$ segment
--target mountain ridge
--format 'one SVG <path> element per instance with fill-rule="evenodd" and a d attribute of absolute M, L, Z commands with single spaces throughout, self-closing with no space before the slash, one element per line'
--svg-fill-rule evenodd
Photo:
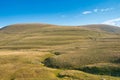
<path fill-rule="evenodd" d="M 61 27 L 85 27 L 91 29 L 95 29 L 93 30 L 97 29 L 102 30 L 107 32 L 118 33 L 120 32 L 120 27 L 110 25 L 102 24 L 91 24 L 87 25 L 75 26 L 61 26 Z M 43 27 L 48 26 L 46 27 L 50 26 L 48 27 L 52 26 L 56 26 L 60 27 L 60 26 L 60 25 L 47 24 L 35 23 L 30 23 L 32 24 L 28 23 L 26 24 L 14 24 L 6 26 L 1 28 L 0 31 L 3 30 L 13 27 L 13 29 L 16 28 L 20 29 L 24 27 L 25 28 L 26 27 L 27 28 L 31 28 L 32 26 L 37 27 Z"/>

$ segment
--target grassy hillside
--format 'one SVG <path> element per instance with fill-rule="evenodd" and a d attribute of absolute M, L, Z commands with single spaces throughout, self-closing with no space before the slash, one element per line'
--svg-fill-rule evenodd
<path fill-rule="evenodd" d="M 0 64 L 2 64 L 0 69 L 1 73 L 10 68 L 14 68 L 10 71 L 12 73 L 6 72 L 3 74 L 1 74 L 1 78 L 3 78 L 3 80 L 8 80 L 10 79 L 4 79 L 4 76 L 10 76 L 6 78 L 11 78 L 11 74 L 13 75 L 12 78 L 16 78 L 11 80 L 22 80 L 18 78 L 23 78 L 27 76 L 27 80 L 32 75 L 30 80 L 61 80 L 67 80 L 74 79 L 81 80 L 79 79 L 94 80 L 98 80 L 102 77 L 98 75 L 94 75 L 88 74 L 89 73 L 106 75 L 119 76 L 120 76 L 120 28 L 112 26 L 104 25 L 98 25 L 76 26 L 61 26 L 42 24 L 17 24 L 15 25 L 10 25 L 0 29 L 0 56 L 1 56 L 0 60 Z M 101 76 L 107 79 L 118 80 L 120 79 L 120 78 L 107 76 Z M 46 74 L 47 72 L 48 78 L 49 79 L 42 79 L 46 76 L 42 74 L 43 78 L 40 78 L 41 76 L 41 69 Z M 44 67 L 46 66 L 55 68 L 59 68 L 60 69 L 55 69 Z M 75 70 L 63 70 L 61 69 L 73 69 Z M 22 65 L 16 68 L 14 67 L 18 65 Z M 3 63 L 5 66 L 7 67 L 3 67 Z M 5 52 L 7 51 L 12 51 L 10 52 Z M 20 72 L 21 70 L 22 68 L 22 73 Z M 85 72 L 89 72 L 88 73 L 83 73 Z M 29 68 L 31 71 L 29 72 Z M 80 71 L 84 71 L 84 72 L 80 72 Z M 41 56 L 39 55 L 44 54 Z M 25 71 L 25 74 L 21 74 L 24 73 Z M 20 51 L 23 50 L 23 52 Z M 43 64 L 44 62 L 45 66 Z M 29 73 L 33 74 L 27 74 Z M 14 53 L 15 50 L 15 54 Z"/>
<path fill-rule="evenodd" d="M 95 29 L 99 29 L 104 31 L 107 32 L 118 34 L 120 34 L 120 30 L 119 27 L 110 25 L 98 24 L 100 25 L 95 24 L 93 25 L 85 25 L 83 26 L 88 28 Z"/>

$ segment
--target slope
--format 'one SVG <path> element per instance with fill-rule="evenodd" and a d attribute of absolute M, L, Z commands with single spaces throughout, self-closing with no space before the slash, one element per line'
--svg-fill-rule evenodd
<path fill-rule="evenodd" d="M 120 37 L 119 33 L 120 28 L 117 28 L 113 26 L 109 26 L 105 27 L 100 25 L 82 26 L 72 26 L 74 27 L 64 26 L 49 25 L 43 24 L 18 24 L 14 25 L 11 25 L 4 28 L 0 30 L 0 37 L 2 37 L 0 40 L 0 48 L 3 49 L 11 49 L 15 50 L 22 49 L 34 49 L 47 51 L 52 53 L 56 55 L 57 56 L 50 57 L 45 60 L 44 63 L 47 66 L 56 68 L 73 69 L 81 70 L 92 73 L 99 74 L 106 74 L 115 76 L 119 76 L 120 68 L 119 62 L 120 64 Z M 95 68 L 95 72 L 94 70 Z M 117 74 L 116 72 L 117 70 Z"/>
<path fill-rule="evenodd" d="M 85 25 L 83 26 L 89 28 L 94 29 L 98 29 L 103 31 L 112 33 L 116 34 L 120 34 L 120 28 L 116 26 L 109 25 L 101 24 L 96 24 L 92 25 Z"/>

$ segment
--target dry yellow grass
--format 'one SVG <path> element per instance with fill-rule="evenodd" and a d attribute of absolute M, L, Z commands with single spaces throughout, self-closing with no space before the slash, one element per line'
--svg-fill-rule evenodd
<path fill-rule="evenodd" d="M 71 69 L 78 69 L 84 66 L 96 66 L 98 67 L 102 65 L 108 66 L 108 64 L 110 65 L 119 67 L 119 65 L 115 63 L 115 62 L 119 63 L 120 54 L 120 45 L 119 40 L 120 42 L 119 28 L 109 27 L 105 25 L 99 25 L 103 27 L 100 28 L 91 26 L 91 28 L 87 26 L 87 27 L 58 26 L 52 25 L 32 24 L 20 24 L 18 25 L 12 25 L 1 30 L 0 31 L 0 79 L 5 80 L 74 80 L 74 78 L 77 80 L 91 80 L 89 79 L 90 77 L 93 80 L 98 80 L 100 79 L 98 75 L 92 75 L 82 72 L 78 71 L 74 71 L 68 70 L 70 71 L 65 71 L 61 69 L 54 69 L 46 67 L 44 65 L 42 62 L 47 58 L 49 59 L 48 64 L 52 65 L 52 67 L 57 67 L 66 69 L 70 68 Z M 119 80 L 119 77 L 112 77 L 108 76 L 107 80 L 109 78 L 113 80 Z M 57 74 L 60 74 L 64 76 L 64 74 L 67 75 L 67 79 L 66 77 L 62 77 L 62 78 Z M 89 78 L 88 79 L 83 75 L 89 76 Z M 56 52 L 61 54 L 55 55 Z M 113 61 L 115 64 L 112 64 Z M 72 73 L 72 75 L 70 74 L 68 73 Z"/>
<path fill-rule="evenodd" d="M 67 70 L 57 69 L 49 68 L 45 66 L 42 63 L 44 60 L 45 59 L 51 56 L 54 56 L 51 53 L 47 52 L 43 51 L 45 52 L 41 52 L 38 50 L 0 50 L 0 80 L 82 80 L 80 79 L 85 80 L 83 79 L 88 80 L 98 80 L 102 79 L 100 75 L 94 75 L 86 73 L 79 71 L 71 70 Z M 108 80 L 108 79 L 115 80 L 119 80 L 119 78 L 112 77 L 108 76 L 103 76 L 103 78 L 104 78 Z"/>
<path fill-rule="evenodd" d="M 17 50 L 19 51 L 15 50 L 11 51 L 13 50 L 1 50 L 0 52 L 0 56 L 7 55 L 15 55 L 13 56 L 18 55 L 26 55 L 33 56 L 37 54 L 37 55 L 42 56 L 46 55 L 47 54 L 51 54 L 48 52 L 42 52 L 38 51 L 26 50 L 28 51 L 22 50 Z"/>

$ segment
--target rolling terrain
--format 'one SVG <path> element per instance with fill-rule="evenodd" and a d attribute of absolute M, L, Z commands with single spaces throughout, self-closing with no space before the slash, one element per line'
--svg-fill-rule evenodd
<path fill-rule="evenodd" d="M 0 79 L 3 80 L 72 80 L 99 80 L 103 79 L 110 80 L 119 80 L 120 78 L 120 28 L 115 26 L 105 25 L 100 24 L 96 25 L 74 26 L 61 26 L 45 24 L 16 24 L 14 25 L 10 25 L 0 29 Z"/>

